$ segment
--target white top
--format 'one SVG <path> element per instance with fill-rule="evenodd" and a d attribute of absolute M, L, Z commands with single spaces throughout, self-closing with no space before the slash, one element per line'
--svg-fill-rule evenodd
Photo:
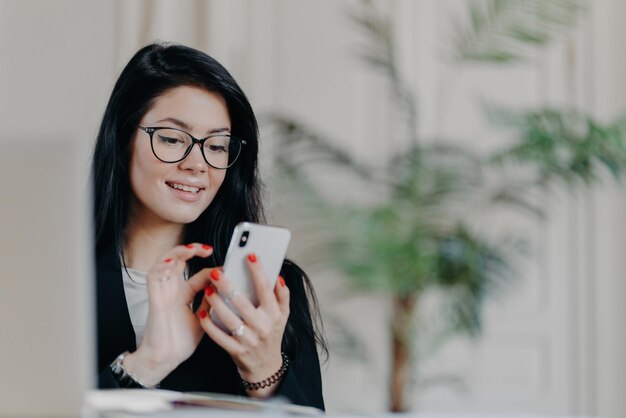
<path fill-rule="evenodd" d="M 138 348 L 142 340 L 148 317 L 148 293 L 146 277 L 148 273 L 129 268 L 125 269 L 122 267 L 123 284 L 126 300 L 131 321 L 135 333 L 137 346 Z"/>

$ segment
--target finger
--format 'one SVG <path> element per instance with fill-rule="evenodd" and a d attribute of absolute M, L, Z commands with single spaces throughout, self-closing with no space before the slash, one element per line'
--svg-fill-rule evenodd
<path fill-rule="evenodd" d="M 213 286 L 207 286 L 205 289 L 205 298 L 221 321 L 228 330 L 235 330 L 241 325 L 242 321 L 236 313 L 228 307 L 218 294 Z"/>
<path fill-rule="evenodd" d="M 194 257 L 206 257 L 210 256 L 213 252 L 213 247 L 207 244 L 195 243 L 190 243 L 185 245 L 179 245 L 173 248 L 167 252 L 162 256 L 162 260 L 163 259 L 171 258 L 180 261 L 185 262 Z"/>
<path fill-rule="evenodd" d="M 146 278 L 147 283 L 149 291 L 154 288 L 161 288 L 164 286 L 170 286 L 170 283 L 174 282 L 173 278 L 177 277 L 176 270 L 176 261 L 172 258 L 167 258 L 159 262 L 151 269 Z"/>
<path fill-rule="evenodd" d="M 175 260 L 170 257 L 159 260 L 151 269 L 148 276 L 152 275 L 156 277 L 156 276 L 164 274 L 172 271 L 176 264 Z"/>
<path fill-rule="evenodd" d="M 232 337 L 250 347 L 257 347 L 259 339 L 254 329 L 244 326 L 244 322 L 239 317 L 236 313 L 231 310 L 217 293 L 213 287 L 210 286 L 205 289 L 205 299 L 207 299 L 211 305 L 217 316 L 225 326 L 233 334 L 237 330 L 241 333 Z"/>
<path fill-rule="evenodd" d="M 197 293 L 203 290 L 206 286 L 211 284 L 210 274 L 213 269 L 207 268 L 201 270 L 192 276 L 185 282 L 186 288 L 185 300 L 188 302 L 193 302 L 195 298 Z"/>
<path fill-rule="evenodd" d="M 221 277 L 221 270 L 220 266 L 215 268 L 205 268 L 201 270 L 188 279 L 187 283 L 193 295 L 202 290 L 209 284 L 216 281 L 214 277 Z"/>
<path fill-rule="evenodd" d="M 290 309 L 290 292 L 283 277 L 279 276 L 274 288 L 274 292 L 276 296 L 281 314 L 286 318 L 288 318 Z"/>
<path fill-rule="evenodd" d="M 214 283 L 219 292 L 219 294 L 226 305 L 234 308 L 246 324 L 257 331 L 261 329 L 262 315 L 259 315 L 259 311 L 254 306 L 250 300 L 245 294 L 239 293 L 231 280 L 224 276 L 221 276 L 219 280 Z"/>
<path fill-rule="evenodd" d="M 276 303 L 276 299 L 274 295 L 269 281 L 262 264 L 258 257 L 254 253 L 250 253 L 247 258 L 247 262 L 256 291 L 259 302 L 259 305 L 265 306 L 271 309 L 278 309 Z"/>
<path fill-rule="evenodd" d="M 173 276 L 178 276 L 182 281 L 185 275 L 183 275 L 187 260 L 196 256 L 206 257 L 212 254 L 213 250 L 211 245 L 194 243 L 190 244 L 177 246 L 165 253 L 152 268 L 148 275 L 148 280 L 159 282 L 165 282 Z"/>
<path fill-rule="evenodd" d="M 225 350 L 232 355 L 241 351 L 242 346 L 235 338 L 230 336 L 216 325 L 212 320 L 207 310 L 199 311 L 200 325 L 211 339 Z"/>
<path fill-rule="evenodd" d="M 211 308 L 211 306 L 207 299 L 203 297 L 197 310 L 196 309 L 196 314 L 198 314 L 199 315 L 201 311 L 204 311 L 209 312 Z"/>

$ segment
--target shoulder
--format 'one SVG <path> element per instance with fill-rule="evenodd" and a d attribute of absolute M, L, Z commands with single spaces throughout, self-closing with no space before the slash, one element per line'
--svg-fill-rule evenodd
<path fill-rule="evenodd" d="M 121 268 L 120 251 L 113 245 L 109 245 L 103 249 L 99 251 L 95 252 L 95 260 L 96 268 L 99 270 L 105 269 L 118 270 Z"/>

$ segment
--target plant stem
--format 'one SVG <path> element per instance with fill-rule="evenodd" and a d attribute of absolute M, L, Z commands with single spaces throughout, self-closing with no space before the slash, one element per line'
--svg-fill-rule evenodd
<path fill-rule="evenodd" d="M 392 362 L 390 392 L 390 402 L 389 407 L 391 412 L 403 412 L 408 410 L 408 406 L 406 401 L 406 397 L 411 376 L 412 348 L 413 319 L 418 295 L 416 291 L 406 294 L 393 296 L 392 303 L 393 307 L 391 328 L 392 334 Z"/>

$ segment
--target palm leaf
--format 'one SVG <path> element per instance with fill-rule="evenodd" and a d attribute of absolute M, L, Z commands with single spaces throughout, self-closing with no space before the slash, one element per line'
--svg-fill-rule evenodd
<path fill-rule="evenodd" d="M 341 142 L 332 139 L 292 117 L 282 114 L 272 113 L 263 116 L 263 121 L 267 123 L 267 127 L 276 131 L 274 137 L 278 144 L 277 161 L 282 168 L 296 173 L 300 168 L 308 164 L 322 161 L 329 162 L 338 166 L 346 168 L 363 179 L 372 180 L 375 174 L 371 169 L 356 162 L 351 156 L 349 152 L 334 145 Z"/>
<path fill-rule="evenodd" d="M 375 70 L 382 70 L 384 74 L 393 80 L 398 80 L 398 73 L 395 64 L 395 52 L 393 40 L 392 24 L 389 18 L 385 16 L 377 10 L 373 2 L 369 0 L 362 0 L 359 7 L 348 12 L 348 16 L 359 32 L 363 34 L 365 38 L 365 44 L 361 46 L 360 56 L 366 63 L 370 62 Z"/>
<path fill-rule="evenodd" d="M 555 182 L 571 186 L 579 183 L 590 185 L 598 182 L 606 171 L 618 180 L 626 170 L 626 124 L 623 117 L 608 125 L 598 122 L 592 117 L 577 110 L 546 108 L 534 111 L 507 111 L 502 108 L 495 112 L 488 110 L 488 117 L 494 125 L 513 129 L 519 133 L 517 141 L 512 145 L 492 154 L 491 162 L 500 165 L 507 161 L 534 168 L 534 176 L 536 184 L 544 184 Z"/>
<path fill-rule="evenodd" d="M 348 16 L 359 32 L 363 34 L 365 43 L 357 50 L 361 51 L 358 55 L 362 62 L 366 64 L 368 68 L 379 72 L 389 81 L 391 86 L 390 91 L 391 95 L 399 109 L 406 117 L 409 133 L 412 137 L 412 143 L 416 143 L 417 125 L 417 102 L 412 92 L 412 88 L 401 74 L 396 59 L 396 53 L 394 43 L 393 24 L 390 17 L 380 12 L 371 0 L 361 0 L 359 7 L 349 12 Z"/>
<path fill-rule="evenodd" d="M 561 33 L 574 26 L 580 15 L 585 9 L 583 0 L 498 0 L 478 1 L 474 0 L 469 3 L 469 18 L 467 22 L 459 22 L 453 37 L 453 49 L 452 56 L 455 61 L 468 62 L 509 63 L 527 60 L 535 47 L 544 46 Z"/>

